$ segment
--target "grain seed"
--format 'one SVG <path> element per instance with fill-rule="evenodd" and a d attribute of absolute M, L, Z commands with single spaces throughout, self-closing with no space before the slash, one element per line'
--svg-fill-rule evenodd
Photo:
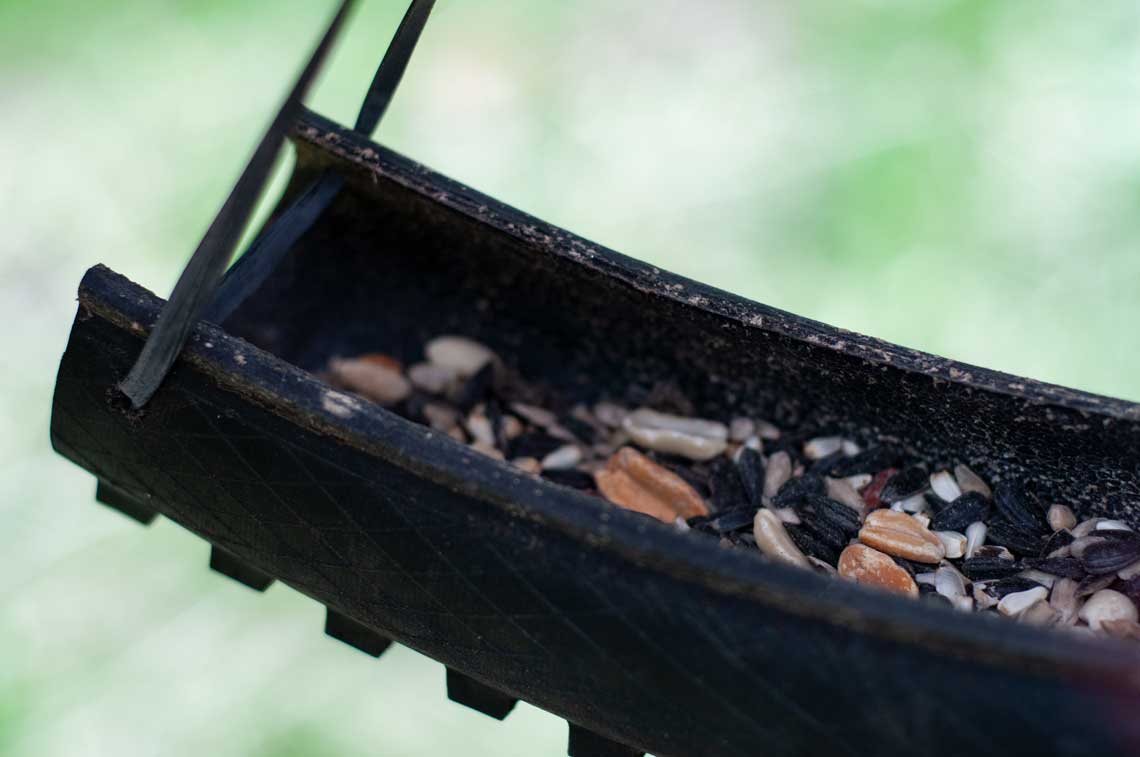
<path fill-rule="evenodd" d="M 886 554 L 862 544 L 853 544 L 844 549 L 838 561 L 838 569 L 839 575 L 861 584 L 878 587 L 895 593 L 913 597 L 918 595 L 918 588 L 913 578 Z"/>

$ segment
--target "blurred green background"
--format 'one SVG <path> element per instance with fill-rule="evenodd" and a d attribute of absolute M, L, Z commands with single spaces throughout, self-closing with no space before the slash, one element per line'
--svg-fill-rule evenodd
<path fill-rule="evenodd" d="M 966 2 L 692 0 L 441 0 L 378 140 L 485 192 L 629 255 L 797 313 L 965 361 L 1126 398 L 1140 399 L 1140 351 L 1140 8 L 1134 0 Z M 101 261 L 165 296 L 326 19 L 331 2 L 292 0 L 119 0 L 111 2 L 0 0 L 0 425 L 0 755 L 556 755 L 564 753 L 565 727 L 553 717 L 523 705 L 502 725 L 445 701 L 442 668 L 399 647 L 377 662 L 321 636 L 322 608 L 281 586 L 261 597 L 206 570 L 207 545 L 162 520 L 147 531 L 92 503 L 93 479 L 54 456 L 46 442 L 51 389 L 84 268 Z M 365 0 L 310 103 L 323 113 L 348 123 L 404 8 L 394 0 Z"/>

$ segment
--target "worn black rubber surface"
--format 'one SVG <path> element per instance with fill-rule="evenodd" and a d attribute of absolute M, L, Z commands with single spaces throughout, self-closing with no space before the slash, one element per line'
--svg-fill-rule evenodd
<path fill-rule="evenodd" d="M 1137 406 L 966 366 L 879 342 L 739 299 L 611 253 L 483 197 L 310 114 L 297 131 L 301 159 L 291 193 L 328 168 L 343 173 L 348 185 L 280 269 L 222 328 L 202 322 L 160 391 L 142 413 L 132 411 L 113 388 L 129 368 L 162 302 L 106 268 L 92 268 L 81 285 L 79 311 L 59 373 L 51 426 L 55 448 L 114 487 L 146 494 L 153 507 L 255 570 L 288 584 L 379 635 L 416 649 L 507 697 L 529 701 L 617 744 L 662 755 L 1125 755 L 1140 749 L 1140 657 L 1132 646 L 1089 641 L 883 595 L 785 567 L 646 520 L 579 493 L 538 481 L 361 400 L 333 391 L 313 374 L 333 355 L 382 350 L 413 362 L 426 338 L 450 331 L 484 340 L 527 377 L 544 380 L 573 399 L 590 399 L 674 378 L 705 416 L 752 414 L 808 430 L 841 431 L 865 442 L 887 437 L 934 462 L 968 461 L 987 479 L 1029 474 L 1044 496 L 1063 496 L 1081 513 L 1135 518 L 1140 435 Z M 579 749 L 601 748 L 579 735 Z"/>

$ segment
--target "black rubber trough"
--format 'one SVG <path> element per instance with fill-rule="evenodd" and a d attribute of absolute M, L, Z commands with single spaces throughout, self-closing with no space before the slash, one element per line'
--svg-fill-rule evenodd
<path fill-rule="evenodd" d="M 346 188 L 260 289 L 223 324 L 200 322 L 163 386 L 142 411 L 134 411 L 114 389 L 130 368 L 163 303 L 151 293 L 101 266 L 86 273 L 54 400 L 51 439 L 59 452 L 98 476 L 101 500 L 144 522 L 161 513 L 212 543 L 214 567 L 258 589 L 280 580 L 329 607 L 329 633 L 377 655 L 393 640 L 446 664 L 451 697 L 500 718 L 520 699 L 568 719 L 574 753 L 685 755 L 1124 755 L 1140 752 L 1140 657 L 1134 647 L 939 608 L 788 568 L 617 508 L 602 500 L 539 480 L 326 384 L 316 375 L 332 356 L 381 351 L 414 362 L 433 335 L 462 333 L 489 345 L 512 367 L 576 400 L 616 397 L 665 379 L 681 387 L 703 417 L 765 417 L 787 427 L 842 433 L 865 444 L 887 439 L 933 462 L 967 462 L 985 477 L 1030 476 L 1044 496 L 1062 496 L 1079 514 L 1137 518 L 1140 407 L 914 352 L 750 302 L 601 248 L 430 171 L 317 115 L 306 113 L 293 134 L 299 160 L 284 203 L 323 171 L 344 176 Z"/>

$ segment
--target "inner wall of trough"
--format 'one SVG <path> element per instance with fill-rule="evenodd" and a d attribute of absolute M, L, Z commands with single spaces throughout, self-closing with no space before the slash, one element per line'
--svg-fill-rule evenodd
<path fill-rule="evenodd" d="M 705 417 L 726 420 L 739 414 L 769 419 L 786 429 L 813 434 L 839 432 L 866 444 L 890 440 L 939 467 L 965 461 L 991 482 L 1013 475 L 1025 477 L 1046 502 L 1065 502 L 1083 515 L 1108 515 L 1140 522 L 1140 428 L 1137 423 L 1029 403 L 1021 397 L 997 394 L 866 361 L 792 337 L 759 330 L 651 293 L 642 292 L 572 261 L 529 247 L 513 237 L 389 182 L 351 184 L 264 287 L 226 323 L 228 329 L 302 368 L 320 372 L 330 357 L 382 351 L 409 363 L 422 359 L 422 344 L 439 334 L 461 334 L 485 342 L 526 378 L 547 383 L 570 401 L 608 398 L 629 402 L 660 382 L 673 382 Z"/>

